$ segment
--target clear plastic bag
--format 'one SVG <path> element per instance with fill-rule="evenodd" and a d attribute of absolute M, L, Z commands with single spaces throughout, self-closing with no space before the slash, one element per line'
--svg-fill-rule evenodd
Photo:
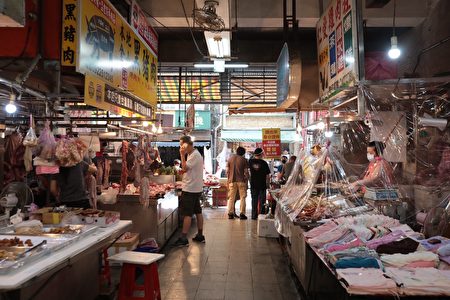
<path fill-rule="evenodd" d="M 34 127 L 33 119 L 31 115 L 30 118 L 30 127 L 26 135 L 23 140 L 23 145 L 25 146 L 24 161 L 25 168 L 27 172 L 29 172 L 33 170 L 33 148 L 35 148 L 38 144 L 38 139 L 35 132 Z"/>

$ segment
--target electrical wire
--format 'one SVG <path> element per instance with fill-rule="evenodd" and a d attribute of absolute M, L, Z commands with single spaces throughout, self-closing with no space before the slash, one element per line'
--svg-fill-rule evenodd
<path fill-rule="evenodd" d="M 396 0 L 394 0 L 394 4 L 392 5 L 394 5 L 393 14 L 393 36 L 395 36 L 395 32 L 396 22 L 395 24 L 396 18 Z"/>
<path fill-rule="evenodd" d="M 450 40 L 450 36 L 447 36 L 447 37 L 421 50 L 418 55 L 417 60 L 412 73 L 414 74 L 416 71 L 420 63 L 422 55 L 427 52 L 449 41 Z"/>
<path fill-rule="evenodd" d="M 189 21 L 184 4 L 183 0 L 180 0 L 184 15 L 188 26 L 189 30 L 190 33 L 194 43 L 197 51 L 202 57 L 204 57 L 206 56 L 201 50 L 199 47 L 194 35 L 191 27 Z"/>

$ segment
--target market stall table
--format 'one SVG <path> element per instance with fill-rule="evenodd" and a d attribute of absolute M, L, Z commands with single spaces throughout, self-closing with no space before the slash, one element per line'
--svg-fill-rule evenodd
<path fill-rule="evenodd" d="M 99 293 L 99 277 L 100 255 L 102 250 L 108 247 L 119 237 L 131 228 L 132 222 L 127 220 L 121 220 L 116 224 L 103 228 L 99 228 L 91 234 L 82 238 L 63 248 L 39 259 L 27 265 L 25 265 L 10 273 L 0 275 L 0 299 L 63 299 L 67 300 L 74 299 L 95 299 Z"/>
<path fill-rule="evenodd" d="M 148 238 L 155 238 L 159 246 L 163 247 L 177 229 L 178 227 L 178 198 L 175 192 L 169 192 L 159 199 L 150 199 L 150 203 L 148 207 L 144 207 L 141 203 L 139 194 L 134 194 L 130 195 L 120 194 L 117 197 L 117 202 L 113 204 L 105 204 L 99 203 L 98 206 L 101 209 L 119 211 L 122 218 L 131 219 L 133 223 L 131 230 L 133 232 L 139 233 L 141 241 Z"/>

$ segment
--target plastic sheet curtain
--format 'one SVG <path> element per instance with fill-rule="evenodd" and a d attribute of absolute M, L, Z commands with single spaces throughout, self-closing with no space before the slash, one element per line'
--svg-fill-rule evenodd
<path fill-rule="evenodd" d="M 288 224 L 281 214 L 288 215 L 289 221 L 312 224 L 325 218 L 357 214 L 365 212 L 380 213 L 399 219 L 403 222 L 414 220 L 417 212 L 421 210 L 427 212 L 437 207 L 445 207 L 450 191 L 450 137 L 448 121 L 450 117 L 450 107 L 447 94 L 438 89 L 428 90 L 424 88 L 408 92 L 397 87 L 393 92 L 391 87 L 371 87 L 361 86 L 366 102 L 366 115 L 356 121 L 345 121 L 335 125 L 340 127 L 338 136 L 326 137 L 325 132 L 330 129 L 330 124 L 318 132 L 315 144 L 319 146 L 320 151 L 313 151 L 309 148 L 303 148 L 296 153 L 298 158 L 292 173 L 287 182 L 278 192 L 279 209 L 276 215 L 276 224 L 279 232 L 284 235 L 289 234 Z M 342 115 L 355 113 L 355 107 L 341 110 Z M 377 201 L 381 199 L 393 201 L 381 207 Z"/>

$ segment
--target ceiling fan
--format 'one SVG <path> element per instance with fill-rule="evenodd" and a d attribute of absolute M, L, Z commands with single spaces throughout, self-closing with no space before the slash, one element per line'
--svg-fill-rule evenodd
<path fill-rule="evenodd" d="M 193 17 L 194 21 L 198 26 L 207 31 L 218 32 L 223 31 L 225 27 L 224 21 L 221 17 L 216 14 L 216 8 L 220 3 L 216 0 L 205 0 L 203 8 L 194 8 L 193 13 Z"/>

